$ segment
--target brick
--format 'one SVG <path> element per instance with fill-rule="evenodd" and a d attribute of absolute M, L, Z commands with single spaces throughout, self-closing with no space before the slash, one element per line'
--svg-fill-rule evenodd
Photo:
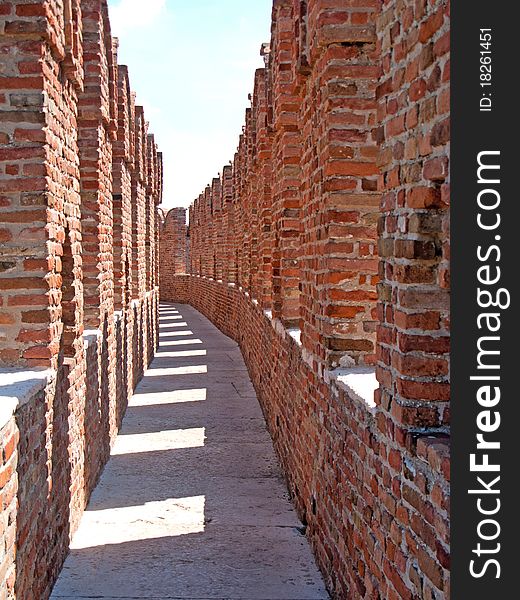
<path fill-rule="evenodd" d="M 397 328 L 398 327 L 405 330 L 418 330 L 423 331 L 438 330 L 440 327 L 440 313 L 433 311 L 428 312 L 426 311 L 419 313 L 407 313 L 400 311 L 396 311 L 394 317 L 394 322 Z"/>
<path fill-rule="evenodd" d="M 439 189 L 430 187 L 416 187 L 411 190 L 407 196 L 407 205 L 411 208 L 426 208 L 439 207 L 441 203 L 441 195 Z"/>
<path fill-rule="evenodd" d="M 444 20 L 444 16 L 442 8 L 433 14 L 421 24 L 419 31 L 419 40 L 422 44 L 427 41 L 439 30 L 442 25 Z"/>
<path fill-rule="evenodd" d="M 401 291 L 399 295 L 399 300 L 402 307 L 413 309 L 421 308 L 426 309 L 449 309 L 450 300 L 448 291 L 444 290 L 434 289 L 426 287 L 422 288 L 416 287 L 410 287 Z"/>
<path fill-rule="evenodd" d="M 399 392 L 403 397 L 411 399 L 417 399 L 441 402 L 449 401 L 449 383 L 422 382 L 402 379 L 397 380 L 397 388 Z"/>
<path fill-rule="evenodd" d="M 449 352 L 450 344 L 450 338 L 447 336 L 435 337 L 424 335 L 411 335 L 403 333 L 399 333 L 399 347 L 402 352 L 421 351 L 436 354 L 444 354 Z"/>
<path fill-rule="evenodd" d="M 327 45 L 335 43 L 366 43 L 375 42 L 375 27 L 372 25 L 350 25 L 349 24 L 336 24 L 326 25 L 320 29 L 319 39 L 318 43 L 322 45 Z"/>
<path fill-rule="evenodd" d="M 9 241 L 12 239 L 12 234 L 10 230 L 8 229 L 3 228 L 1 229 L 0 230 L 0 242 L 4 242 Z"/>
<path fill-rule="evenodd" d="M 26 4 L 24 5 L 20 5 L 16 6 L 16 15 L 21 16 L 27 17 L 40 16 L 46 16 L 46 10 L 44 5 L 34 4 Z"/>
<path fill-rule="evenodd" d="M 443 375 L 447 375 L 448 371 L 448 362 L 446 359 L 442 359 L 427 357 L 422 357 L 410 355 L 397 355 L 396 363 L 396 367 L 402 374 L 412 376 L 423 377 L 427 376 L 432 377 L 437 377 Z"/>
<path fill-rule="evenodd" d="M 425 162 L 423 170 L 423 174 L 424 178 L 433 181 L 444 181 L 448 174 L 448 161 L 447 157 L 437 157 Z"/>
<path fill-rule="evenodd" d="M 431 132 L 430 138 L 430 142 L 433 147 L 436 147 L 444 145 L 449 141 L 450 137 L 450 123 L 449 119 L 446 119 L 434 125 Z"/>

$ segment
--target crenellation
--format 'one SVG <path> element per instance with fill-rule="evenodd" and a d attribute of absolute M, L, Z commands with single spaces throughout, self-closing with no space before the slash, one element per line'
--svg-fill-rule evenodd
<path fill-rule="evenodd" d="M 0 598 L 47 598 L 66 556 L 68 544 L 110 452 L 130 395 L 157 346 L 157 311 L 158 293 L 156 208 L 161 199 L 162 159 L 153 140 L 148 143 L 143 109 L 135 109 L 126 68 L 117 65 L 117 42 L 111 37 L 107 0 L 52 0 L 29 2 L 14 0 L 0 9 L 0 46 L 4 54 L 0 87 L 0 294 L 0 388 L 10 390 L 14 371 L 30 383 L 34 369 L 44 368 L 49 375 L 43 386 L 19 403 L 0 398 L 3 407 L 0 428 L 0 445 L 4 448 L 0 468 L 0 503 L 8 508 L 10 528 L 0 530 Z M 132 236 L 136 222 L 141 228 Z"/>
<path fill-rule="evenodd" d="M 449 3 L 360 0 L 277 0 L 273 5 L 271 39 L 260 49 L 266 67 L 255 72 L 253 93 L 232 164 L 225 166 L 220 179 L 224 200 L 220 212 L 205 209 L 216 198 L 207 191 L 190 207 L 189 234 L 179 233 L 178 240 L 191 240 L 189 271 L 163 282 L 161 298 L 193 305 L 240 344 L 295 502 L 333 598 L 440 598 L 449 595 L 449 49 Z M 206 253 L 218 251 L 221 236 L 215 237 L 215 227 L 226 239 L 225 267 L 210 268 Z"/>
<path fill-rule="evenodd" d="M 442 0 L 274 0 L 270 40 L 260 47 L 265 67 L 257 69 L 235 154 L 188 208 L 161 209 L 164 160 L 131 86 L 127 67 L 118 64 L 118 41 L 111 36 L 107 0 L 14 0 L 0 5 L 0 112 L 0 389 L 17 388 L 0 401 L 0 598 L 48 598 L 88 499 L 108 458 L 132 391 L 150 362 L 159 341 L 158 300 L 191 304 L 239 344 L 297 510 L 332 598 L 407 599 L 449 597 L 450 273 L 449 3 Z"/>

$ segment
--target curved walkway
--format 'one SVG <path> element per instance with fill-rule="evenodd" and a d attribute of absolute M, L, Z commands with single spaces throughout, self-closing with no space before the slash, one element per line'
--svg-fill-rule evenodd
<path fill-rule="evenodd" d="M 160 349 L 133 396 L 109 462 L 94 493 L 71 546 L 71 551 L 51 599 L 258 600 L 322 600 L 328 596 L 295 512 L 292 508 L 256 396 L 237 344 L 214 327 L 206 318 L 188 305 L 160 305 Z"/>

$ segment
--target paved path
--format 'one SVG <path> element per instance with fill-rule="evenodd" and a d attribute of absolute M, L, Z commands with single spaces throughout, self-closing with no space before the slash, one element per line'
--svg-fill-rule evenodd
<path fill-rule="evenodd" d="M 220 332 L 199 313 L 187 305 L 161 305 L 160 349 L 133 397 L 109 461 L 71 545 L 71 550 L 51 599 L 258 600 L 319 600 L 328 598 L 305 537 L 298 531 L 301 525 L 291 505 L 256 396 L 237 344 Z"/>

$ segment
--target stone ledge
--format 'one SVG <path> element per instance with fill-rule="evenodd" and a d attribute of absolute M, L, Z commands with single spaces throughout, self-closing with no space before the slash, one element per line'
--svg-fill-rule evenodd
<path fill-rule="evenodd" d="M 292 327 L 290 328 L 286 328 L 287 333 L 294 339 L 298 346 L 302 346 L 301 337 L 301 328 Z"/>
<path fill-rule="evenodd" d="M 374 398 L 374 392 L 379 386 L 375 372 L 375 368 L 364 366 L 356 366 L 348 368 L 340 368 L 329 371 L 325 381 L 331 381 L 335 380 L 340 388 L 345 390 L 349 395 L 353 395 L 358 399 L 364 402 L 371 412 L 375 412 L 376 404 Z"/>
<path fill-rule="evenodd" d="M 26 369 L 0 368 L 0 429 L 4 427 L 17 409 L 27 403 L 37 393 L 45 388 L 51 377 L 52 370 L 44 368 Z"/>
<path fill-rule="evenodd" d="M 102 331 L 99 329 L 93 329 L 89 330 L 85 330 L 82 335 L 84 344 L 84 348 L 87 349 L 91 345 L 98 342 L 97 341 L 102 335 Z"/>

